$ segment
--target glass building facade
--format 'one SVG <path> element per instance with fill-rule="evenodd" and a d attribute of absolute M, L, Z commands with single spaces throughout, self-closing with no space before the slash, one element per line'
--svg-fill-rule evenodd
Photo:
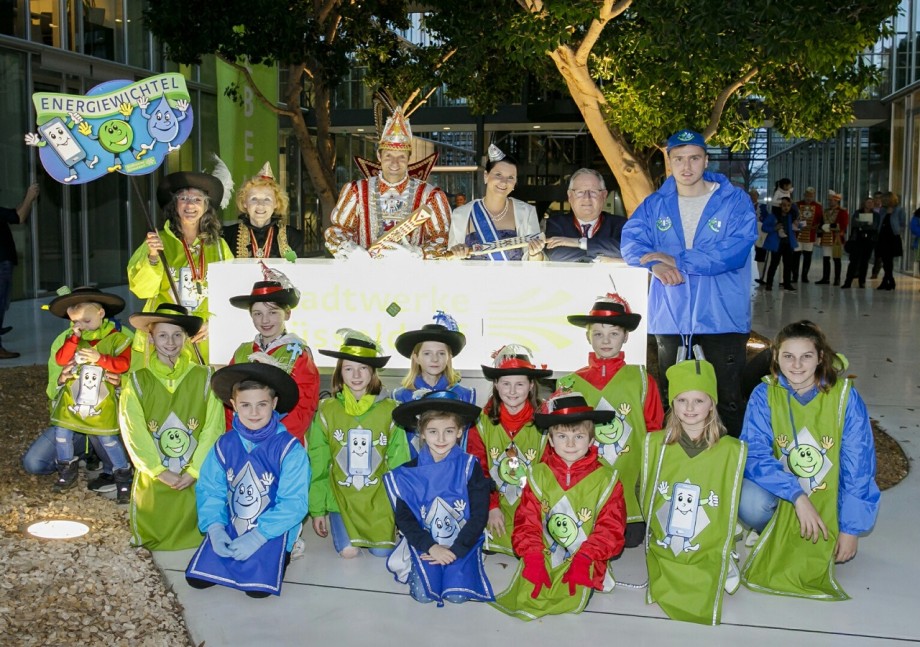
<path fill-rule="evenodd" d="M 836 136 L 826 141 L 786 140 L 772 133 L 768 147 L 770 194 L 775 180 L 786 177 L 793 180 L 796 199 L 800 199 L 806 187 L 811 186 L 817 189 L 818 200 L 824 200 L 829 188 L 844 194 L 843 206 L 853 213 L 858 211 L 864 200 L 875 192 L 891 190 L 898 195 L 908 218 L 920 207 L 920 41 L 920 0 L 906 0 L 901 3 L 898 15 L 891 20 L 892 33 L 878 42 L 863 57 L 884 71 L 879 86 L 867 89 L 865 105 L 856 105 L 857 122 L 839 130 Z M 916 274 L 917 253 L 908 230 L 901 233 L 905 246 L 903 258 L 896 259 L 896 269 Z"/>
<path fill-rule="evenodd" d="M 145 212 L 158 217 L 152 196 L 157 181 L 170 166 L 179 169 L 179 153 L 174 153 L 159 172 L 133 179 L 115 173 L 85 185 L 66 186 L 51 179 L 39 163 L 35 149 L 24 144 L 24 134 L 36 130 L 31 97 L 34 92 L 84 93 L 101 82 L 116 79 L 138 80 L 156 73 L 182 71 L 187 79 L 197 123 L 188 142 L 182 149 L 181 167 L 203 168 L 201 151 L 217 150 L 215 78 L 213 60 L 185 70 L 166 62 L 141 20 L 144 3 L 134 0 L 0 0 L 0 101 L 3 117 L 0 121 L 0 205 L 17 207 L 30 183 L 38 182 L 42 193 L 27 223 L 11 226 L 19 257 L 19 266 L 14 274 L 13 299 L 35 297 L 55 292 L 61 286 L 95 285 L 101 287 L 124 284 L 127 260 L 148 229 Z"/>

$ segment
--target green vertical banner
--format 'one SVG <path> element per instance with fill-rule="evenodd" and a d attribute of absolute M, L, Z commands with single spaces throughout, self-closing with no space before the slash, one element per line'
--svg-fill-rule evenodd
<path fill-rule="evenodd" d="M 220 155 L 231 171 L 235 183 L 238 187 L 243 181 L 257 174 L 266 161 L 270 162 L 277 176 L 279 151 L 277 115 L 262 103 L 242 73 L 222 61 L 217 60 L 217 111 L 219 130 Z M 278 101 L 278 75 L 276 66 L 252 65 L 248 69 L 261 94 L 274 104 Z M 241 102 L 235 102 L 224 94 L 224 90 L 234 84 L 238 84 Z M 228 207 L 227 214 L 233 210 Z"/>

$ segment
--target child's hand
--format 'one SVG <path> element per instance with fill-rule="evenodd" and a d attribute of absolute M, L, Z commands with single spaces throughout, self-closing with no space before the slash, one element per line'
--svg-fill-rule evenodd
<path fill-rule="evenodd" d="M 258 530 L 254 528 L 232 541 L 229 547 L 232 558 L 238 561 L 243 561 L 249 559 L 267 540 Z"/>
<path fill-rule="evenodd" d="M 531 597 L 536 599 L 544 586 L 548 588 L 552 585 L 549 574 L 547 570 L 543 552 L 535 552 L 523 556 L 524 567 L 520 575 L 535 585 Z"/>
<path fill-rule="evenodd" d="M 74 322 L 72 325 L 72 334 L 79 338 L 81 337 L 83 332 L 82 327 L 80 323 Z"/>
<path fill-rule="evenodd" d="M 113 373 L 106 371 L 104 374 L 104 379 L 115 388 L 119 388 L 121 386 L 121 382 L 122 378 L 121 374 Z"/>
<path fill-rule="evenodd" d="M 217 555 L 221 557 L 231 557 L 232 555 L 229 549 L 232 541 L 222 524 L 218 523 L 214 523 L 208 529 L 207 533 L 211 542 L 212 548 Z"/>
<path fill-rule="evenodd" d="M 820 515 L 806 494 L 802 494 L 796 500 L 794 505 L 796 514 L 800 523 L 800 536 L 811 541 L 816 544 L 822 534 L 825 541 L 828 541 L 828 530 Z"/>
<path fill-rule="evenodd" d="M 839 564 L 850 561 L 856 555 L 857 551 L 858 537 L 840 531 L 834 553 L 835 562 Z"/>
<path fill-rule="evenodd" d="M 165 470 L 158 475 L 157 476 L 158 480 L 165 484 L 171 488 L 175 488 L 176 483 L 177 483 L 180 476 L 168 470 Z"/>
<path fill-rule="evenodd" d="M 188 340 L 192 343 L 197 343 L 205 340 L 208 336 L 209 329 L 208 328 L 208 322 L 206 319 L 198 333 Z"/>
<path fill-rule="evenodd" d="M 584 555 L 580 554 L 576 554 L 573 558 L 569 567 L 563 576 L 562 582 L 567 583 L 570 596 L 574 596 L 576 592 L 576 585 L 580 585 L 591 588 L 595 588 L 590 573 L 591 559 Z"/>
<path fill-rule="evenodd" d="M 439 544 L 436 544 L 431 547 L 427 553 L 420 556 L 423 561 L 426 561 L 436 565 L 448 565 L 456 560 L 456 555 L 448 548 Z"/>
<path fill-rule="evenodd" d="M 504 516 L 500 508 L 494 508 L 489 511 L 487 526 L 493 537 L 497 538 L 505 535 L 506 531 Z"/>
<path fill-rule="evenodd" d="M 77 351 L 76 356 L 78 363 L 85 363 L 96 364 L 101 357 L 101 353 L 94 348 L 83 348 Z"/>
<path fill-rule="evenodd" d="M 73 378 L 77 370 L 77 366 L 75 361 L 71 360 L 62 370 L 58 378 L 58 386 L 62 386 L 69 380 Z"/>
<path fill-rule="evenodd" d="M 318 536 L 324 538 L 328 536 L 328 517 L 325 515 L 313 518 L 312 523 L 314 531 Z"/>
<path fill-rule="evenodd" d="M 182 490 L 187 488 L 191 486 L 196 482 L 196 478 L 192 476 L 187 472 L 183 472 L 182 474 L 177 477 L 176 483 L 172 487 L 176 490 Z"/>

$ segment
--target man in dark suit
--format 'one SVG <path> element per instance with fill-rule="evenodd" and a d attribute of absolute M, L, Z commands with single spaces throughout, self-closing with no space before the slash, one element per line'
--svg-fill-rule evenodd
<path fill-rule="evenodd" d="M 547 241 L 545 251 L 549 261 L 589 262 L 620 258 L 620 233 L 627 220 L 624 216 L 613 215 L 602 211 L 607 195 L 603 177 L 594 169 L 582 168 L 571 175 L 567 194 L 572 213 L 553 216 L 548 219 L 545 230 Z"/>

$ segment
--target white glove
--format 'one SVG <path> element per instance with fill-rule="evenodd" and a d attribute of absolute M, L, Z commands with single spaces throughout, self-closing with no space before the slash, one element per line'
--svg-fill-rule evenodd
<path fill-rule="evenodd" d="M 381 244 L 380 250 L 378 256 L 382 258 L 397 258 L 395 257 L 423 259 L 423 250 L 419 247 L 408 243 L 386 242 Z"/>
<path fill-rule="evenodd" d="M 367 250 L 353 241 L 345 241 L 338 249 L 334 256 L 336 259 L 346 259 L 363 256 L 367 256 Z"/>
<path fill-rule="evenodd" d="M 822 225 L 822 231 L 825 232 L 830 232 L 831 228 L 829 224 L 826 223 Z"/>

